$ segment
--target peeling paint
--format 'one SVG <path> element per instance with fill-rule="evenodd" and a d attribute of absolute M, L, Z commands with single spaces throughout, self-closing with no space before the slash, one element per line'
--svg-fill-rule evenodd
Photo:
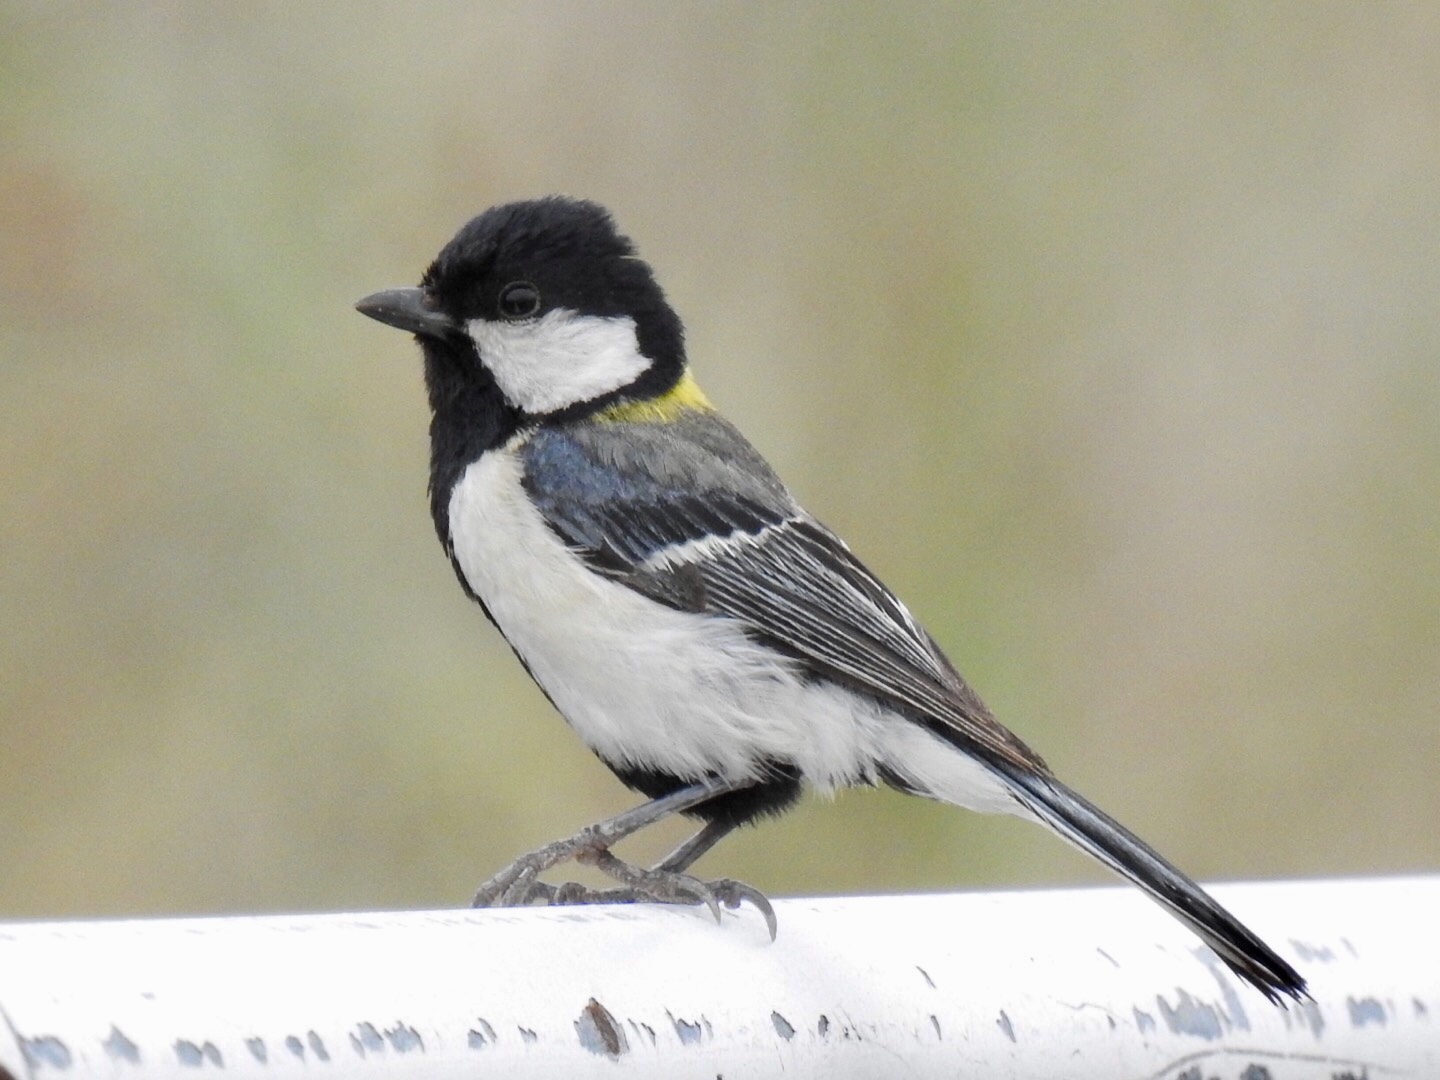
<path fill-rule="evenodd" d="M 1191 951 L 1203 963 L 1213 976 L 1220 990 L 1223 999 L 1224 1009 L 1220 1013 L 1220 1019 L 1244 1031 L 1251 1031 L 1251 1026 L 1243 1002 L 1236 988 L 1236 984 L 1228 968 L 1224 967 L 1218 956 L 1207 946 L 1198 946 Z"/>
<path fill-rule="evenodd" d="M 1322 1011 L 1317 1003 L 1313 1001 L 1307 1001 L 1299 1004 L 1297 1008 L 1288 1009 L 1282 1013 L 1287 1029 L 1290 1025 L 1292 1011 L 1296 1014 L 1301 1024 L 1313 1033 L 1318 1040 L 1326 1027 L 1326 1022 Z"/>
<path fill-rule="evenodd" d="M 24 1060 L 30 1068 L 51 1067 L 61 1069 L 69 1069 L 72 1063 L 72 1055 L 67 1045 L 58 1037 L 46 1035 L 33 1038 L 20 1037 L 19 1042 Z"/>
<path fill-rule="evenodd" d="M 1001 1010 L 997 1019 L 996 1023 L 999 1028 L 1012 1043 L 1016 1043 L 1017 1041 L 1012 1022 L 1004 1010 Z"/>
<path fill-rule="evenodd" d="M 355 1031 L 351 1033 L 350 1040 L 352 1047 L 361 1058 L 365 1057 L 368 1052 L 378 1052 L 384 1049 L 384 1041 L 376 1027 L 371 1022 L 362 1022 L 356 1026 Z"/>
<path fill-rule="evenodd" d="M 1336 961 L 1336 955 L 1333 949 L 1326 945 L 1315 945 L 1295 939 L 1290 939 L 1290 944 L 1299 960 L 1309 963 L 1330 963 Z"/>
<path fill-rule="evenodd" d="M 676 1017 L 667 1010 L 666 1016 L 670 1019 L 678 1037 L 683 1045 L 691 1045 L 698 1044 L 702 1039 L 704 1032 L 700 1023 L 687 1021 Z"/>
<path fill-rule="evenodd" d="M 1213 1006 L 1200 1002 L 1183 990 L 1178 990 L 1179 1000 L 1177 1005 L 1172 1008 L 1163 997 L 1156 995 L 1161 1015 L 1172 1033 L 1197 1036 L 1209 1040 L 1219 1039 L 1222 1035 L 1222 1027 L 1219 1013 Z"/>
<path fill-rule="evenodd" d="M 299 1037 L 292 1034 L 286 1037 L 284 1044 L 288 1052 L 297 1059 L 303 1061 L 305 1057 L 305 1047 Z"/>
<path fill-rule="evenodd" d="M 208 1041 L 198 1044 L 190 1040 L 180 1039 L 174 1045 L 177 1061 L 184 1067 L 200 1067 L 208 1063 L 224 1068 L 223 1057 L 214 1043 Z"/>
<path fill-rule="evenodd" d="M 784 1040 L 789 1041 L 794 1038 L 795 1028 L 777 1011 L 772 1011 L 771 1016 L 771 1021 L 777 1034 L 781 1036 Z"/>
<path fill-rule="evenodd" d="M 943 1036 L 940 1023 L 937 1016 L 934 1014 L 930 1014 L 929 1019 L 933 1027 L 938 1040 L 943 1040 Z"/>
<path fill-rule="evenodd" d="M 1138 1033 L 1143 1034 L 1150 1031 L 1156 1030 L 1156 1022 L 1153 1015 L 1134 1006 L 1132 1010 L 1136 1023 Z"/>
<path fill-rule="evenodd" d="M 1379 999 L 1372 997 L 1357 999 L 1353 997 L 1347 997 L 1347 1006 L 1350 1022 L 1353 1027 L 1360 1028 L 1372 1024 L 1383 1026 L 1388 1022 L 1385 1007 Z"/>
<path fill-rule="evenodd" d="M 102 1048 L 108 1057 L 113 1060 L 122 1061 L 132 1064 L 140 1064 L 141 1057 L 138 1045 L 131 1040 L 120 1031 L 113 1023 L 110 1033 L 102 1043 Z"/>
<path fill-rule="evenodd" d="M 592 997 L 583 1008 L 579 1018 L 573 1022 L 581 1045 L 590 1052 L 617 1059 L 630 1051 L 629 1043 L 623 1029 L 607 1009 Z"/>
<path fill-rule="evenodd" d="M 830 1023 L 829 1017 L 823 1014 L 819 1018 L 817 1026 L 817 1033 L 821 1038 L 825 1038 L 828 1034 Z"/>
<path fill-rule="evenodd" d="M 477 1017 L 477 1026 L 468 1030 L 467 1034 L 468 1046 L 472 1049 L 479 1049 L 496 1041 L 496 1034 L 492 1026 L 483 1018 Z"/>
<path fill-rule="evenodd" d="M 414 1050 L 425 1051 L 423 1040 L 415 1028 L 400 1021 L 392 1028 L 379 1029 L 373 1022 L 360 1022 L 349 1035 L 349 1041 L 353 1051 L 361 1058 L 385 1050 L 387 1045 L 396 1052 L 403 1054 Z M 317 1032 L 311 1030 L 306 1033 L 305 1043 L 295 1035 L 286 1036 L 285 1046 L 297 1058 L 304 1059 L 307 1045 L 316 1058 L 323 1063 L 331 1060 L 328 1050 Z"/>
<path fill-rule="evenodd" d="M 642 1035 L 647 1038 L 652 1047 L 657 1045 L 657 1036 L 654 1028 L 648 1024 L 630 1019 L 627 1022 L 634 1033 L 638 1037 Z"/>
<path fill-rule="evenodd" d="M 262 1037 L 249 1037 L 245 1039 L 246 1047 L 254 1060 L 261 1064 L 268 1064 L 269 1057 L 267 1045 Z"/>
<path fill-rule="evenodd" d="M 523 1041 L 527 1044 L 535 1044 L 538 1040 L 538 1035 L 533 1029 L 529 1029 L 521 1026 L 516 1027 Z"/>
<path fill-rule="evenodd" d="M 423 1041 L 418 1031 L 412 1026 L 397 1021 L 396 1027 L 383 1030 L 384 1038 L 396 1052 L 403 1054 L 414 1050 L 418 1050 L 423 1053 L 425 1049 Z"/>

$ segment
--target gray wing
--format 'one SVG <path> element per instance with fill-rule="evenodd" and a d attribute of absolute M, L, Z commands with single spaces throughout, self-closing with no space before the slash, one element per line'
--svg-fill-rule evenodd
<path fill-rule="evenodd" d="M 691 567 L 703 584 L 702 610 L 727 615 L 743 622 L 749 631 L 826 677 L 898 709 L 960 748 L 1029 768 L 1045 769 L 1043 761 L 995 719 L 909 612 L 833 533 L 809 517 L 800 517 L 751 537 L 733 540 Z M 685 573 L 688 565 L 681 563 L 675 571 Z"/>
<path fill-rule="evenodd" d="M 696 440 L 694 432 L 671 432 L 684 440 L 679 454 L 634 453 L 636 432 L 549 433 L 527 453 L 525 485 L 553 531 L 600 572 L 672 608 L 733 617 L 749 633 L 819 675 L 895 708 L 961 749 L 1024 769 L 1048 772 L 1042 760 L 994 718 L 908 611 L 833 533 L 801 511 L 749 444 L 722 420 L 712 418 L 722 437 Z M 669 475 L 659 476 L 649 463 L 664 460 Z"/>

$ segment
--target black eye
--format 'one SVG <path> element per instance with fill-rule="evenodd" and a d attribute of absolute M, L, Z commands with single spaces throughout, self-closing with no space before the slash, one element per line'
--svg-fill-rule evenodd
<path fill-rule="evenodd" d="M 523 319 L 533 315 L 540 309 L 541 301 L 539 290 L 532 284 L 524 281 L 509 283 L 500 290 L 498 301 L 499 314 L 508 319 Z"/>

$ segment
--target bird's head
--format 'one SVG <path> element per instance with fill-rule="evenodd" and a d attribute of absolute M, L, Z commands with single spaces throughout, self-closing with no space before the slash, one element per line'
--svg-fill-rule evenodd
<path fill-rule="evenodd" d="M 554 196 L 493 207 L 467 223 L 433 260 L 418 288 L 391 289 L 368 296 L 355 306 L 365 315 L 416 334 L 424 350 L 431 405 L 437 414 L 451 402 L 480 395 L 500 398 L 507 411 L 533 419 L 589 414 L 626 401 L 643 402 L 668 393 L 685 373 L 683 329 L 647 264 L 636 257 L 632 243 L 617 230 L 607 210 L 592 202 Z"/>

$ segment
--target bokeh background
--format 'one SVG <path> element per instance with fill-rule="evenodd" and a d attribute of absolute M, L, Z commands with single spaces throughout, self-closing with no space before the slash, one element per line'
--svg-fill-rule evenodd
<path fill-rule="evenodd" d="M 455 227 L 489 204 L 558 190 L 606 202 L 655 266 L 684 318 L 700 380 L 818 513 L 909 601 L 998 713 L 1073 782 L 1196 875 L 1207 879 L 1400 872 L 1440 864 L 1440 7 L 1429 4 L 403 4 L 11 3 L 0 9 L 0 917 L 250 912 L 456 905 L 508 857 L 636 801 L 572 737 L 454 581 L 426 517 L 426 416 L 414 344 L 350 310 L 361 294 L 414 280 Z M 1104 875 L 1040 830 L 880 792 L 857 792 L 731 839 L 700 865 L 784 896 L 1103 881 Z M 658 855 L 683 829 L 626 849 Z"/>

